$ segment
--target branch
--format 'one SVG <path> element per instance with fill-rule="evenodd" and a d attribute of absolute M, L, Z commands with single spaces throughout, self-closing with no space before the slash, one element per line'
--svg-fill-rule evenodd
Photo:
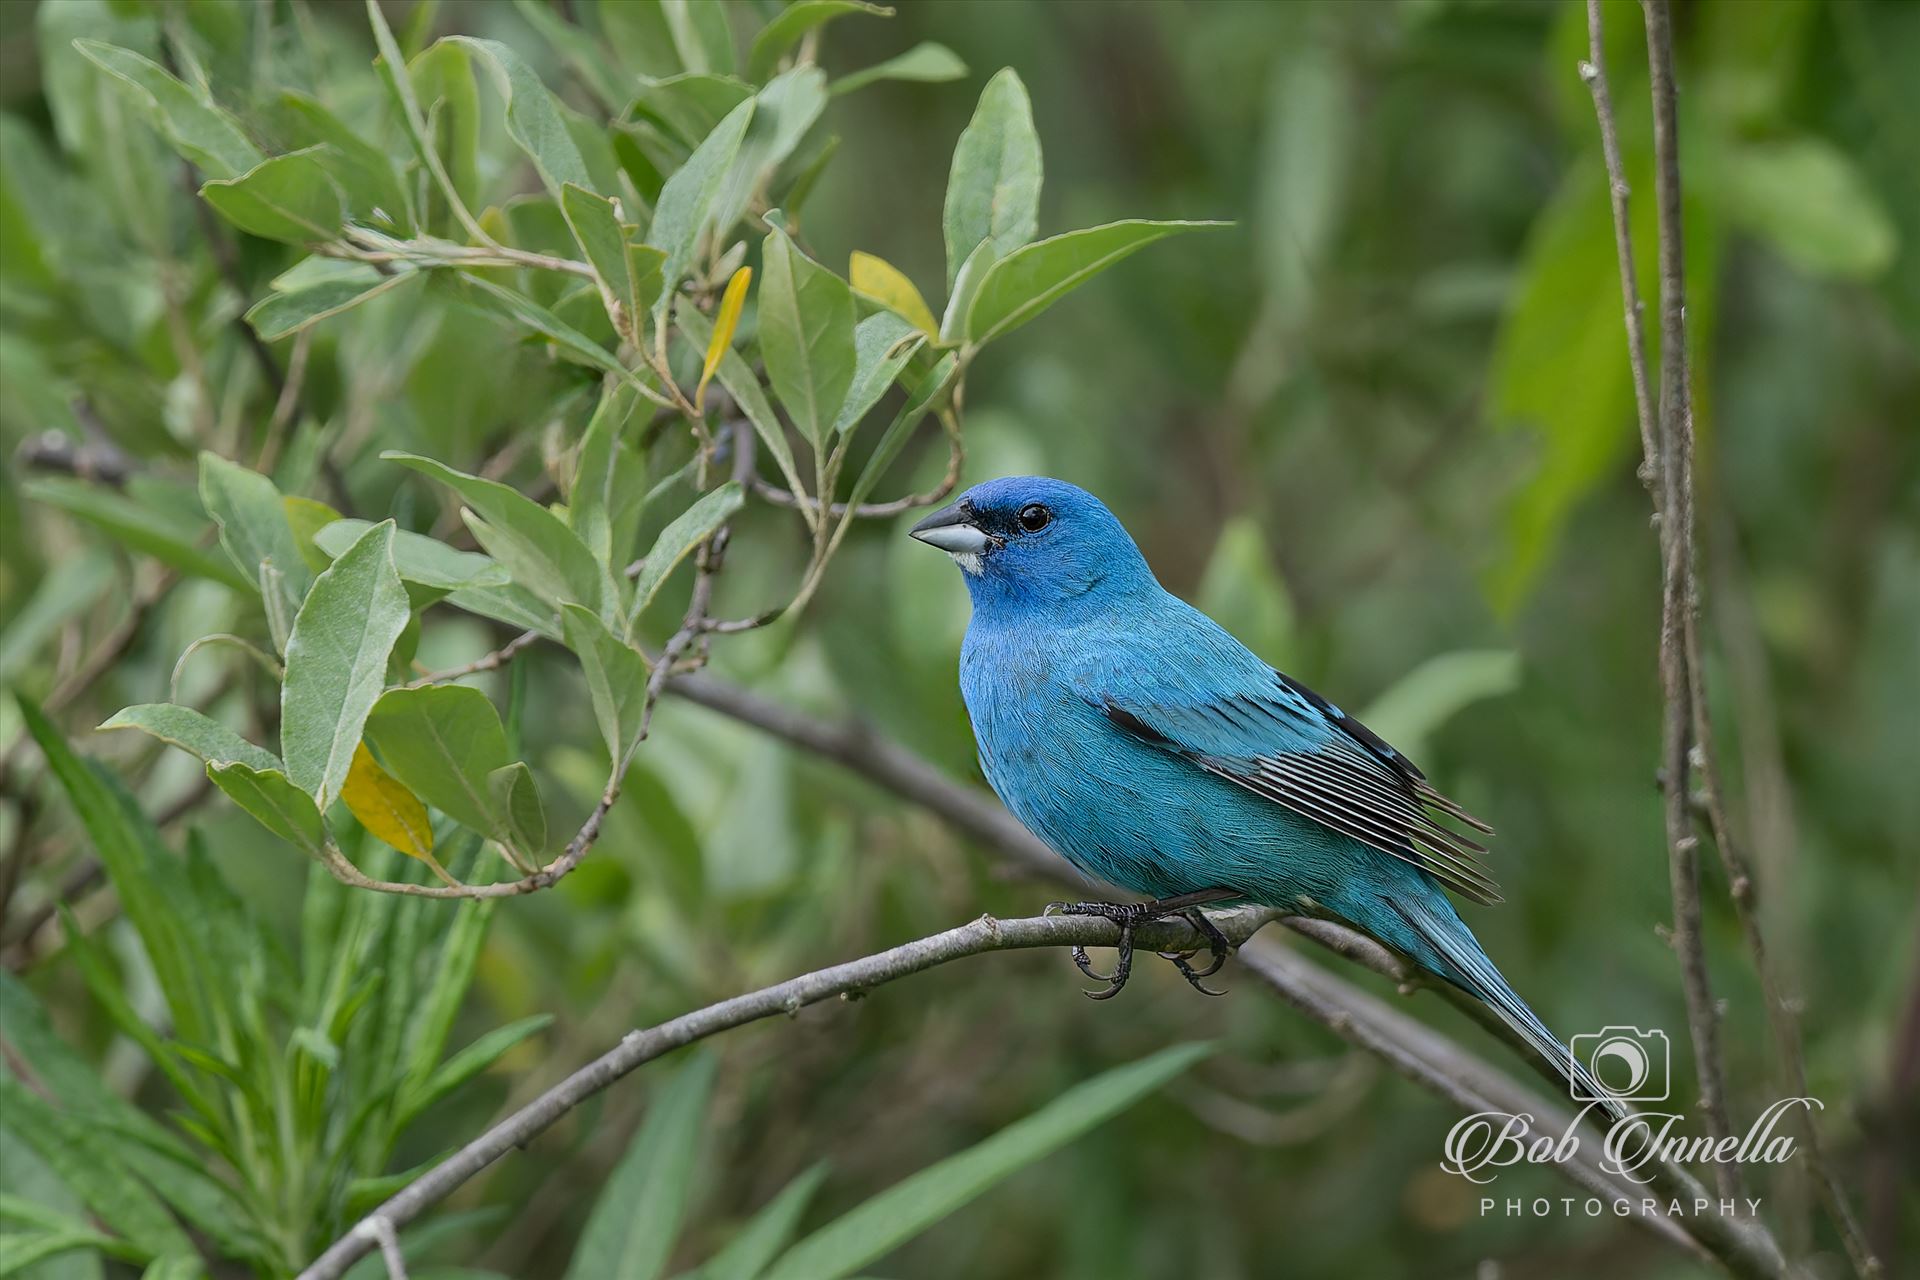
<path fill-rule="evenodd" d="M 631 1031 L 621 1042 L 464 1147 L 390 1199 L 347 1232 L 301 1273 L 301 1280 L 336 1280 L 386 1232 L 404 1226 L 513 1148 L 525 1145 L 575 1107 L 643 1064 L 691 1043 L 767 1017 L 797 1014 L 802 1008 L 835 997 L 854 999 L 883 984 L 960 959 L 989 952 L 1075 945 L 1112 946 L 1119 940 L 1118 926 L 1096 917 L 1054 915 L 1003 921 L 984 915 L 969 924 L 723 1001 L 648 1029 Z M 1167 951 L 1203 948 L 1207 939 L 1182 919 L 1136 926 L 1136 947 Z M 1244 907 L 1212 917 L 1224 934 L 1237 944 L 1276 917 L 1276 911 Z"/>
<path fill-rule="evenodd" d="M 1643 459 L 1640 473 L 1652 496 L 1660 531 L 1663 573 L 1661 668 L 1666 705 L 1662 768 L 1676 925 L 1674 940 L 1681 962 L 1704 1110 L 1717 1134 L 1728 1131 L 1716 1021 L 1700 943 L 1696 840 L 1689 826 L 1694 802 L 1688 769 L 1697 766 L 1701 776 L 1700 801 L 1756 971 L 1788 1094 L 1806 1095 L 1807 1083 L 1799 1024 L 1765 941 L 1755 900 L 1755 878 L 1729 822 L 1704 681 L 1694 545 L 1692 407 L 1686 336 L 1681 193 L 1670 11 L 1666 0 L 1644 0 L 1653 105 L 1662 315 L 1661 396 L 1656 419 L 1647 373 L 1643 313 L 1634 267 L 1626 182 L 1605 70 L 1601 0 L 1588 0 L 1589 59 L 1578 70 L 1592 91 L 1608 178 Z M 1810 1113 L 1804 1118 L 1807 1153 L 1816 1185 L 1858 1275 L 1868 1278 L 1882 1273 L 1828 1160 L 1817 1125 Z M 1721 1190 L 1738 1181 L 1733 1167 L 1720 1165 Z"/>

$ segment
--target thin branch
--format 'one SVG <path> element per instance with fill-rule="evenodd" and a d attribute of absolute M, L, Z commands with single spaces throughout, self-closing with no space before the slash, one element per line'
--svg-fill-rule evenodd
<path fill-rule="evenodd" d="M 949 453 L 946 471 L 933 489 L 886 502 L 860 504 L 850 510 L 855 518 L 890 518 L 943 501 L 957 486 L 966 460 L 963 437 L 954 423 L 943 415 L 938 418 L 948 438 Z M 751 478 L 752 491 L 771 504 L 814 514 L 819 512 L 822 504 L 818 498 L 781 488 L 756 475 Z M 848 504 L 836 502 L 826 507 L 829 517 L 846 517 L 849 512 Z"/>
<path fill-rule="evenodd" d="M 1657 448 L 1662 585 L 1659 667 L 1663 694 L 1662 770 L 1673 918 L 1672 943 L 1680 966 L 1702 1114 L 1716 1143 L 1731 1135 L 1716 1007 L 1702 939 L 1697 839 L 1690 809 L 1694 698 L 1700 673 L 1692 666 L 1687 639 L 1688 616 L 1693 606 L 1692 421 L 1685 310 L 1685 274 L 1676 103 L 1668 9 L 1664 0 L 1644 0 L 1653 104 L 1661 328 L 1661 376 Z M 1739 1167 L 1724 1161 L 1714 1165 L 1716 1188 L 1723 1198 L 1739 1196 Z M 1616 196 L 1617 207 L 1624 207 L 1625 196 Z"/>
<path fill-rule="evenodd" d="M 413 689 L 454 680 L 470 675 L 502 669 L 522 651 L 543 638 L 541 632 L 529 630 L 516 636 L 505 645 L 461 666 L 425 674 L 401 687 Z"/>
<path fill-rule="evenodd" d="M 1647 364 L 1643 301 L 1640 296 L 1635 265 L 1628 203 L 1631 191 L 1626 177 L 1606 74 L 1601 0 L 1586 0 L 1590 59 L 1580 64 L 1579 73 L 1590 89 L 1598 120 L 1612 212 L 1638 424 L 1644 451 L 1640 474 L 1658 506 L 1660 496 L 1658 470 L 1659 451 L 1655 407 Z"/>

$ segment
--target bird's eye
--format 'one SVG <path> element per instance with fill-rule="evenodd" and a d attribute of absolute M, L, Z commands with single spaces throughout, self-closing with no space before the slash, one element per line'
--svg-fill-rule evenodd
<path fill-rule="evenodd" d="M 1025 506 L 1018 514 L 1018 520 L 1022 528 L 1028 532 L 1038 532 L 1049 524 L 1053 515 L 1046 506 L 1035 503 Z"/>

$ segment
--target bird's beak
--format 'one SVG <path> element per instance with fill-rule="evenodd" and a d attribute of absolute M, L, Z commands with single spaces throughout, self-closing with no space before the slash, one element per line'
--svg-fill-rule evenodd
<path fill-rule="evenodd" d="M 977 555 L 987 550 L 994 540 L 990 535 L 972 523 L 972 512 L 958 502 L 935 511 L 916 524 L 909 532 L 912 537 L 954 555 Z"/>

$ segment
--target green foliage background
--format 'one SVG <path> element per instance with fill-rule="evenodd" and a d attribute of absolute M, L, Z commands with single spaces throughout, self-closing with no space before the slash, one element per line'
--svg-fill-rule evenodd
<path fill-rule="evenodd" d="M 1626 1022 L 1672 1034 L 1686 1079 L 1657 793 L 1657 594 L 1579 4 L 908 4 L 885 21 L 849 14 L 796 47 L 843 78 L 934 41 L 915 65 L 957 79 L 874 79 L 835 96 L 798 155 L 838 137 L 798 222 L 805 249 L 839 272 L 854 251 L 893 263 L 939 311 L 956 265 L 942 227 L 953 144 L 1001 67 L 1030 91 L 1045 167 L 1040 234 L 1136 217 L 1235 220 L 1233 229 L 1176 237 L 1088 284 L 970 362 L 965 480 L 1039 470 L 1100 492 L 1134 531 L 1170 587 L 1345 705 L 1501 830 L 1494 863 L 1509 903 L 1468 916 L 1517 986 L 1566 1033 Z M 276 1222 L 286 1239 L 229 1238 L 190 1218 L 199 1252 L 272 1273 L 306 1254 L 402 1174 L 529 1098 L 628 1029 L 981 912 L 1028 914 L 1052 887 L 1008 880 L 937 822 L 835 769 L 670 698 L 580 869 L 553 889 L 491 907 L 398 903 L 340 887 L 216 793 L 159 836 L 133 814 L 168 815 L 203 785 L 198 763 L 137 735 L 88 732 L 123 706 L 176 701 L 274 741 L 277 682 L 216 632 L 275 651 L 275 627 L 211 534 L 195 454 L 254 465 L 273 389 L 261 378 L 240 318 L 302 254 L 195 191 L 146 110 L 72 44 L 119 45 L 203 78 L 248 136 L 194 135 L 201 179 L 234 176 L 302 134 L 280 92 L 298 90 L 399 163 L 407 147 L 358 4 L 0 5 L 0 679 L 45 701 L 128 615 L 160 551 L 187 576 L 157 601 L 122 655 L 29 744 L 21 710 L 0 704 L 6 759 L 0 1227 L 53 1232 L 23 1205 L 101 1230 L 22 1274 L 87 1278 L 182 1252 L 183 1228 L 152 1195 L 106 1218 L 116 1187 L 48 1164 L 20 1063 L 59 1061 L 72 1107 L 112 1113 L 99 1164 L 143 1186 L 205 1089 L 221 1103 L 220 1066 L 135 1042 L 216 1045 L 275 1082 L 316 1090 L 265 1114 L 310 1126 L 249 1170 L 238 1222 Z M 1894 1273 L 1920 1255 L 1912 1093 L 1920 757 L 1920 7 L 1867 1 L 1678 4 L 1710 676 L 1770 928 L 1803 997 L 1811 1085 L 1823 1124 Z M 1055 955 L 1000 956 L 953 965 L 848 1006 L 728 1036 L 678 1075 L 661 1063 L 491 1170 L 410 1237 L 424 1260 L 529 1276 L 600 1273 L 627 1215 L 589 1219 L 597 1191 L 684 1225 L 632 1274 L 672 1274 L 738 1244 L 752 1215 L 784 1203 L 802 1236 L 1120 1065 L 1195 1039 L 1221 1047 L 1161 1090 L 872 1262 L 879 1275 L 1466 1275 L 1488 1257 L 1522 1275 L 1694 1274 L 1612 1217 L 1482 1217 L 1476 1190 L 1437 1168 L 1451 1113 L 1237 979 L 1230 1000 L 1202 1001 L 1158 964 L 1119 1003 L 1090 1006 Z M 383 450 L 566 495 L 595 399 L 592 374 L 558 357 L 524 311 L 485 311 L 471 289 L 516 289 L 611 348 L 600 303 L 534 271 L 435 279 L 320 323 L 273 472 L 280 489 L 473 548 L 442 489 Z M 713 669 L 794 707 L 857 716 L 978 783 L 953 671 L 967 605 L 941 559 L 901 536 L 908 519 L 855 524 L 799 618 L 715 643 Z M 452 3 L 387 8 L 409 56 L 451 33 L 503 41 L 583 120 L 603 121 L 645 77 L 721 57 L 764 81 L 752 39 L 780 6 L 739 3 L 675 41 L 629 14 L 676 7 Z M 414 66 L 453 185 L 507 243 L 581 256 L 492 80 L 438 49 Z M 543 796 L 550 857 L 600 795 L 607 750 L 578 660 L 557 644 L 465 681 L 507 714 L 501 732 Z M 1717 871 L 1708 865 L 1708 946 L 1726 1005 L 1734 1113 L 1747 1118 L 1778 1094 L 1755 985 Z M 791 596 L 807 572 L 807 537 L 790 512 L 749 499 L 737 520 L 716 616 L 748 615 Z M 1637 5 L 1609 4 L 1610 62 L 1650 294 L 1650 155 Z M 479 617 L 436 607 L 402 640 L 423 670 L 470 662 L 514 634 Z M 1834 1252 L 1790 1175 L 1761 1185 L 1788 1241 Z M 932 425 L 888 473 L 880 497 L 930 488 L 946 461 Z M 636 451 L 629 496 L 677 473 L 689 456 L 683 425 Z M 118 492 L 95 475 L 50 475 L 46 431 L 135 473 Z M 366 870 L 431 880 L 336 814 L 342 846 Z M 348 1142 L 330 1131 L 323 1099 L 349 1091 L 383 1118 Z M 685 603 L 687 571 L 671 578 L 638 636 L 657 651 Z M 694 497 L 684 482 L 636 519 L 637 554 Z M 456 875 L 500 861 L 442 823 L 441 857 Z M 1545 1173 L 1502 1177 L 1503 1197 L 1563 1194 Z M 1476 1031 L 1419 999 L 1406 1007 L 1498 1056 Z M 217 1026 L 221 978 L 260 1025 Z M 177 915 L 204 954 L 155 946 Z M 357 1079 L 384 1052 L 405 1064 L 398 1080 Z M 111 890 L 71 877 L 97 851 Z M 434 191 L 423 215 L 465 243 Z"/>

